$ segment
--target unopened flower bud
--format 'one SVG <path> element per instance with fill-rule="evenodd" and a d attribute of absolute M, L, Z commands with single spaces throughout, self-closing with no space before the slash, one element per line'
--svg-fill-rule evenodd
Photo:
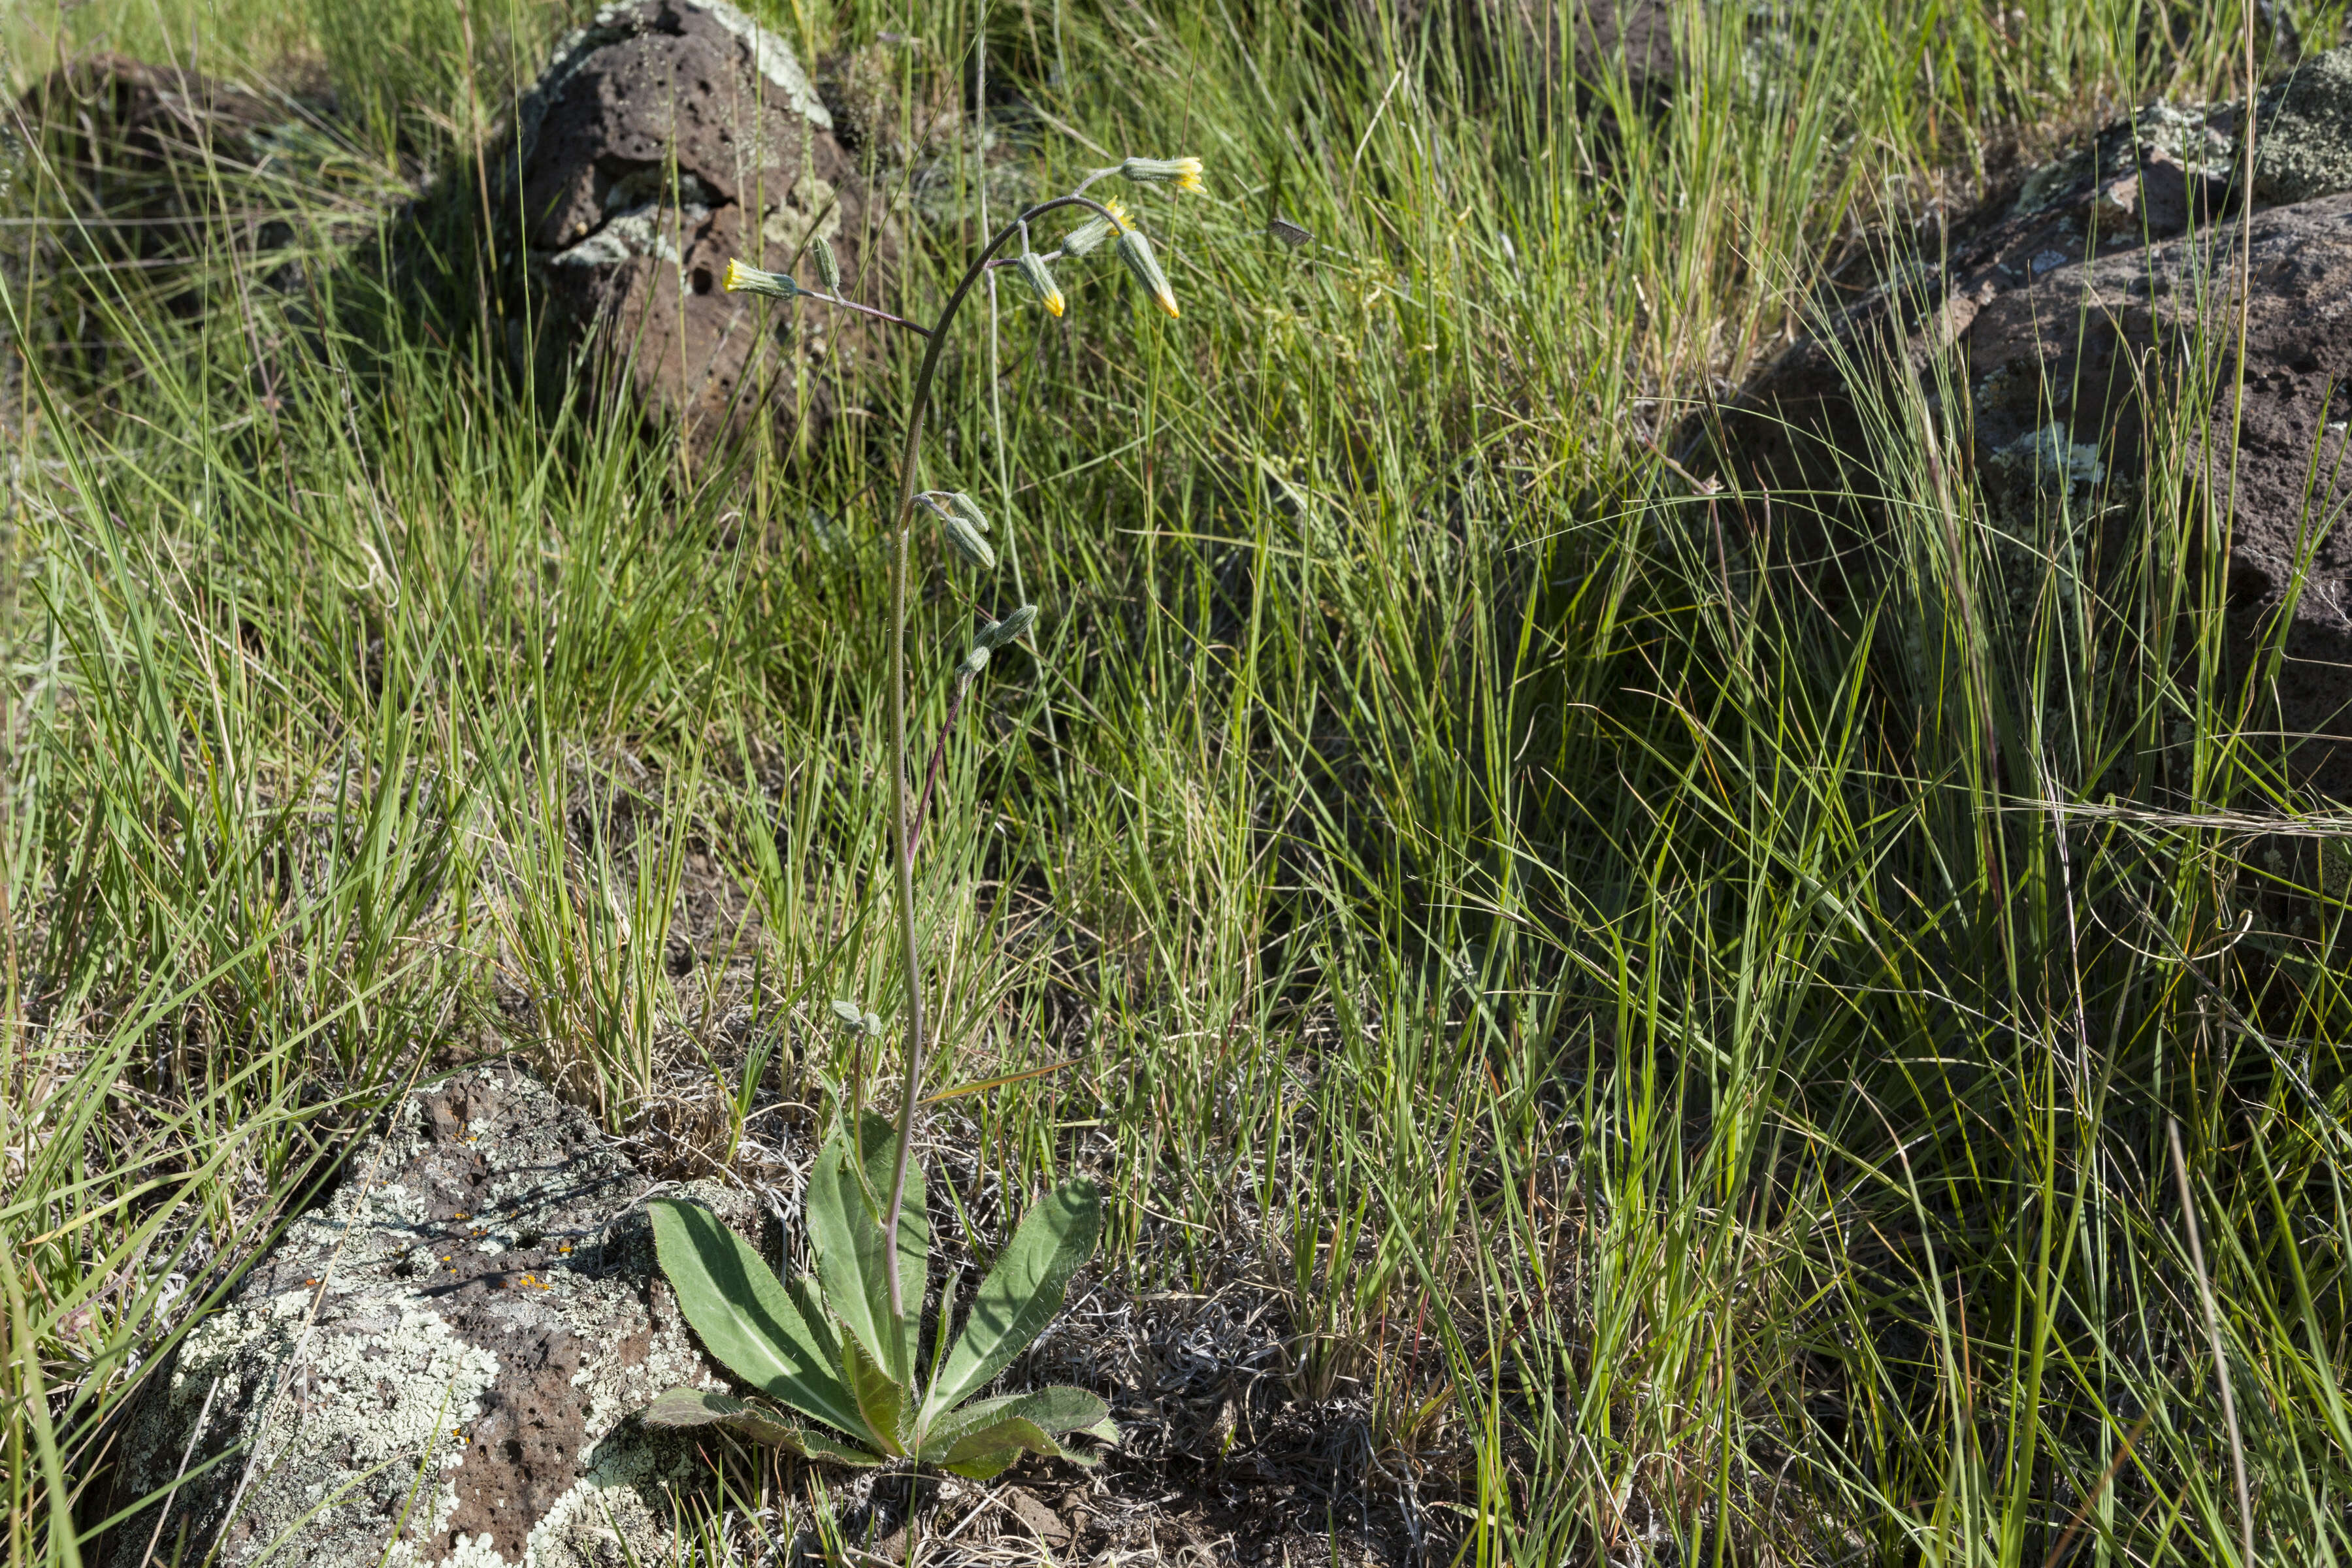
<path fill-rule="evenodd" d="M 830 1005 L 835 1016 L 844 1027 L 853 1034 L 866 1032 L 866 1017 L 855 1004 L 845 1000 L 835 999 Z"/>
<path fill-rule="evenodd" d="M 1025 634 L 1036 621 L 1039 612 L 1034 605 L 1023 605 L 981 630 L 977 639 L 981 646 L 992 649 L 1003 647 L 1016 640 Z"/>
<path fill-rule="evenodd" d="M 1174 183 L 1181 193 L 1204 194 L 1202 161 L 1197 157 L 1160 160 L 1129 157 L 1119 165 L 1119 172 L 1125 178 L 1141 183 Z"/>
<path fill-rule="evenodd" d="M 949 541 L 966 560 L 983 570 L 992 568 L 994 562 L 993 553 L 986 540 L 962 518 L 947 513 L 942 519 L 942 528 Z"/>
<path fill-rule="evenodd" d="M 1131 215 L 1117 198 L 1110 198 L 1102 203 L 1110 216 L 1096 216 L 1089 218 L 1064 238 L 1061 248 L 1066 255 L 1084 258 L 1114 234 L 1125 232 L 1132 227 Z"/>
<path fill-rule="evenodd" d="M 959 678 L 969 679 L 978 676 L 985 668 L 991 657 L 991 648 L 984 644 L 975 644 L 958 666 L 955 672 Z"/>
<path fill-rule="evenodd" d="M 1152 295 L 1160 309 L 1172 319 L 1180 314 L 1171 289 L 1157 260 L 1147 237 L 1139 229 L 1130 228 L 1120 235 L 1117 243 L 1119 256 L 1138 279 Z"/>
<path fill-rule="evenodd" d="M 842 277 L 835 253 L 827 239 L 822 234 L 811 237 L 810 248 L 820 280 L 827 291 L 838 295 L 842 287 Z"/>
<path fill-rule="evenodd" d="M 788 300 L 795 297 L 800 290 L 793 279 L 787 274 L 769 272 L 747 266 L 739 259 L 730 259 L 722 285 L 727 292 L 741 291 L 763 294 Z"/>
<path fill-rule="evenodd" d="M 1017 259 L 1023 276 L 1048 313 L 1057 318 L 1064 314 L 1066 300 L 1044 262 L 1034 252 L 1024 251 Z"/>
<path fill-rule="evenodd" d="M 982 532 L 991 531 L 991 524 L 985 514 L 967 493 L 957 491 L 931 491 L 923 493 L 922 499 L 942 516 L 954 515 L 970 523 Z"/>
<path fill-rule="evenodd" d="M 866 1034 L 872 1037 L 878 1037 L 882 1034 L 883 1024 L 877 1014 L 868 1011 L 864 1016 L 864 1027 Z"/>
<path fill-rule="evenodd" d="M 918 497 L 936 513 L 950 543 L 971 563 L 984 569 L 994 567 L 993 552 L 982 534 L 989 526 L 985 516 L 969 496 L 961 492 L 927 491 Z"/>

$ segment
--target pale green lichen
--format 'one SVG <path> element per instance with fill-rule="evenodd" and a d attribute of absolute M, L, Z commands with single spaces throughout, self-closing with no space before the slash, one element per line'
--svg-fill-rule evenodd
<path fill-rule="evenodd" d="M 457 1434 L 478 1418 L 499 1370 L 496 1354 L 467 1343 L 434 1314 L 396 1300 L 362 1300 L 348 1306 L 373 1331 L 302 1334 L 308 1298 L 291 1292 L 228 1310 L 197 1325 L 186 1337 L 173 1380 L 171 1400 L 175 1408 L 200 1401 L 216 1377 L 233 1385 L 274 1390 L 299 1339 L 302 1354 L 272 1420 L 261 1430 L 261 1409 L 248 1407 L 239 1436 L 257 1442 L 252 1480 L 242 1500 L 241 1514 L 274 1536 L 323 1508 L 315 1524 L 322 1539 L 341 1534 L 341 1502 L 367 1489 L 369 1476 L 396 1475 L 415 1489 L 415 1529 L 429 1534 L 457 1505 L 451 1477 L 465 1457 Z"/>
<path fill-rule="evenodd" d="M 508 1564 L 474 1507 L 505 1506 L 502 1446 L 515 1410 L 531 1407 L 561 1422 L 560 1447 L 535 1459 L 534 1486 L 554 1481 L 555 1503 L 498 1531 L 509 1542 L 525 1531 L 523 1561 L 545 1568 L 586 1568 L 660 1555 L 671 1531 L 667 1491 L 697 1472 L 693 1445 L 641 1429 L 630 1417 L 667 1387 L 723 1385 L 652 1272 L 649 1228 L 634 1203 L 649 1184 L 541 1085 L 503 1069 L 477 1069 L 446 1085 L 430 1124 L 422 1093 L 395 1111 L 384 1134 L 353 1152 L 352 1178 L 321 1210 L 295 1220 L 241 1299 L 194 1327 L 125 1436 L 126 1468 L 144 1490 L 168 1484 L 207 1394 L 215 1394 L 204 1453 L 253 1445 L 258 1457 L 218 1562 L 239 1568 L 281 1540 L 274 1563 L 325 1568 L 348 1563 Z M 241 1453 L 212 1468 L 181 1500 L 178 1514 L 205 1538 L 220 1524 L 244 1465 Z M 741 1194 L 698 1182 L 667 1191 L 706 1202 L 741 1226 L 757 1217 Z M 451 1131 L 446 1120 L 454 1103 L 491 1120 Z M 559 1351 L 576 1370 L 560 1373 L 545 1358 Z M 387 1541 L 391 1521 L 406 1513 L 399 1542 Z M 435 1544 L 454 1524 L 464 1537 Z"/>
<path fill-rule="evenodd" d="M 2284 205 L 2318 199 L 2352 190 L 2352 46 L 2326 52 L 2302 63 L 2292 74 L 2258 96 L 2254 142 L 2255 193 L 2260 201 Z"/>

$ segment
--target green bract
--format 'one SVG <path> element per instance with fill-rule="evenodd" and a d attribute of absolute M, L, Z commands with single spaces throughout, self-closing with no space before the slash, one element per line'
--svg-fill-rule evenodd
<path fill-rule="evenodd" d="M 838 1132 L 820 1152 L 806 1191 L 806 1221 L 816 1272 L 782 1285 L 753 1249 L 701 1206 L 667 1198 L 650 1204 L 659 1261 L 688 1320 L 715 1359 L 759 1392 L 755 1398 L 681 1387 L 662 1394 L 642 1415 L 649 1426 L 715 1426 L 807 1458 L 863 1466 L 904 1458 L 979 1479 L 995 1476 L 1024 1452 L 1095 1462 L 1056 1440 L 1073 1431 L 1116 1442 L 1118 1433 L 1099 1395 L 1066 1385 L 968 1403 L 1053 1320 L 1073 1273 L 1093 1252 L 1101 1222 L 1099 1189 L 1081 1177 L 1065 1182 L 1028 1213 L 982 1284 L 952 1348 L 945 1347 L 945 1316 L 927 1388 L 919 1392 L 920 1300 L 906 1314 L 892 1313 L 883 1262 L 889 1247 L 876 1205 L 890 1185 L 897 1131 L 886 1119 L 863 1116 L 857 1151 Z M 919 1166 L 912 1166 L 896 1244 L 900 1275 L 920 1282 L 927 1275 L 929 1241 Z"/>
<path fill-rule="evenodd" d="M 1006 645 L 1024 635 L 1036 621 L 1039 612 L 1034 605 L 1023 605 L 982 629 L 975 639 L 980 647 L 993 649 Z"/>

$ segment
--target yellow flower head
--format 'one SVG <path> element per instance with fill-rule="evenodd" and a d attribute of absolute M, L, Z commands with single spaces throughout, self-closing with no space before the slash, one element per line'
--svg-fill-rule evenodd
<path fill-rule="evenodd" d="M 1172 319 L 1178 317 L 1180 312 L 1170 285 L 1157 260 L 1147 236 L 1139 229 L 1130 229 L 1121 235 L 1118 242 L 1118 254 L 1129 268 L 1151 295 L 1158 307 Z"/>
<path fill-rule="evenodd" d="M 799 291 L 795 281 L 787 274 L 768 272 L 747 266 L 739 259 L 730 258 L 723 279 L 723 287 L 728 292 L 746 291 L 786 299 L 793 299 Z"/>
<path fill-rule="evenodd" d="M 1057 318 L 1064 314 L 1065 299 L 1042 259 L 1033 252 L 1024 251 L 1018 259 L 1019 268 L 1024 279 L 1050 314 Z"/>
<path fill-rule="evenodd" d="M 1110 216 L 1094 216 L 1072 231 L 1063 241 L 1061 248 L 1066 255 L 1084 258 L 1112 235 L 1134 232 L 1135 225 L 1129 211 L 1117 198 L 1108 198 L 1102 205 Z"/>
<path fill-rule="evenodd" d="M 1120 172 L 1125 178 L 1144 183 L 1173 183 L 1181 194 L 1204 194 L 1205 188 L 1202 180 L 1203 164 L 1199 157 L 1187 157 L 1170 160 L 1131 158 L 1121 163 Z"/>

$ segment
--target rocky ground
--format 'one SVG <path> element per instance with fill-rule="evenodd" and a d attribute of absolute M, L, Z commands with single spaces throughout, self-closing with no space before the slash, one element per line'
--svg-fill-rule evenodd
<path fill-rule="evenodd" d="M 2299 777 L 2335 799 L 2352 798 L 2352 542 L 2336 524 L 2352 496 L 2345 437 L 2352 332 L 2352 48 L 2318 56 L 2257 98 L 2251 201 L 2244 197 L 2245 106 L 2151 104 L 1950 225 L 1930 227 L 1915 248 L 1882 252 L 1880 279 L 1822 331 L 1794 344 L 1745 387 L 1718 427 L 1701 421 L 1686 438 L 1685 461 L 1710 448 L 1736 478 L 1788 489 L 1831 490 L 1839 462 L 1871 464 L 1867 406 L 1885 395 L 1876 366 L 1907 366 L 1929 411 L 1953 397 L 1977 486 L 1996 509 L 2016 518 L 2064 491 L 2077 518 L 2124 516 L 2145 495 L 2151 413 L 2200 407 L 2201 482 L 2227 500 L 2229 633 L 2242 668 L 2280 617 L 2288 622 L 2273 695 Z M 1956 367 L 1950 395 L 1937 372 Z"/>
<path fill-rule="evenodd" d="M 642 1429 L 635 1413 L 668 1386 L 729 1386 L 686 1326 L 654 1262 L 644 1200 L 657 1194 L 701 1200 L 776 1262 L 799 1245 L 790 1184 L 652 1181 L 575 1108 L 511 1061 L 473 1067 L 403 1100 L 382 1131 L 352 1150 L 331 1194 L 259 1262 L 227 1309 L 198 1324 L 155 1374 L 127 1427 L 113 1495 L 124 1503 L 187 1479 L 159 1524 L 167 1537 L 221 1546 L 221 1563 L 529 1564 L 570 1568 L 660 1559 L 676 1531 L 714 1507 L 717 1467 L 771 1464 L 735 1446 Z M 1012 1373 L 1007 1385 L 1076 1380 L 1105 1393 L 1128 1436 L 1104 1471 L 1030 1461 L 996 1483 L 822 1474 L 843 1535 L 893 1563 L 903 1556 L 909 1512 L 929 1562 L 990 1562 L 1035 1544 L 1093 1561 L 1402 1562 L 1420 1526 L 1374 1489 L 1348 1401 L 1297 1402 L 1286 1387 L 1287 1321 L 1277 1295 L 1241 1283 L 1209 1297 L 1169 1293 L 1131 1300 L 1100 1275 L 1084 1276 L 1063 1321 Z M 94 1561 L 136 1568 L 159 1525 L 144 1513 L 110 1534 Z M 942 1212 L 933 1233 L 951 1247 L 953 1215 Z M 815 1540 L 784 1526 L 804 1555 Z"/>

